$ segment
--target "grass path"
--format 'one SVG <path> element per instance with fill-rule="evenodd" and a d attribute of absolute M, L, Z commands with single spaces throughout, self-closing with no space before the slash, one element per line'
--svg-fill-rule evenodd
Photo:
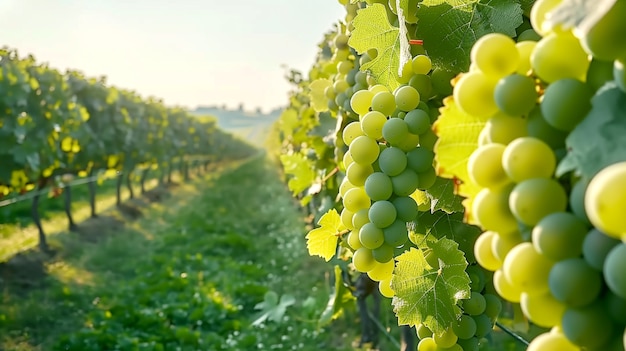
<path fill-rule="evenodd" d="M 0 350 L 28 351 L 69 350 L 93 351 L 98 350 L 351 350 L 352 337 L 343 337 L 335 324 L 333 331 L 317 328 L 317 319 L 328 300 L 327 265 L 307 256 L 304 242 L 302 217 L 274 170 L 262 156 L 243 164 L 231 167 L 177 187 L 172 196 L 157 203 L 143 204 L 141 218 L 132 221 L 111 210 L 90 227 L 91 233 L 63 233 L 56 236 L 60 250 L 53 258 L 45 258 L 35 252 L 20 262 L 19 269 L 4 270 L 0 282 Z M 257 326 L 251 324 L 264 314 L 254 307 L 265 300 L 269 318 Z M 286 304 L 283 314 L 273 300 L 274 296 Z M 293 304 L 288 305 L 288 296 L 293 296 Z"/>

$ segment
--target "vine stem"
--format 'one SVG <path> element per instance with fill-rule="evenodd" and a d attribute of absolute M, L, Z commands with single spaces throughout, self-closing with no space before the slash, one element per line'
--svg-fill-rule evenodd
<path fill-rule="evenodd" d="M 496 326 L 507 334 L 514 338 L 514 339 L 527 346 L 529 345 L 529 342 L 522 337 L 511 330 L 504 326 L 499 322 L 496 322 L 495 324 Z"/>
<path fill-rule="evenodd" d="M 325 183 L 327 181 L 339 171 L 339 167 L 336 167 L 331 171 L 322 179 L 322 183 Z"/>
<path fill-rule="evenodd" d="M 367 310 L 367 313 L 369 317 L 376 326 L 389 340 L 398 350 L 401 350 L 401 346 L 399 342 L 388 332 L 378 319 L 373 316 L 369 310 Z"/>

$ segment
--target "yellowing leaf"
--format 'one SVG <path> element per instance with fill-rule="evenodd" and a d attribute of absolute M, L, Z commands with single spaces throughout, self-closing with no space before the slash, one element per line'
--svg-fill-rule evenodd
<path fill-rule="evenodd" d="M 387 86 L 392 92 L 399 86 L 398 79 L 398 71 L 400 56 L 400 30 L 389 23 L 385 7 L 384 5 L 377 3 L 364 9 L 359 10 L 357 15 L 353 21 L 354 29 L 349 40 L 349 45 L 361 54 L 373 48 L 377 50 L 378 54 L 375 59 L 361 66 L 361 71 L 370 71 L 378 83 Z"/>
<path fill-rule="evenodd" d="M 475 195 L 480 191 L 480 187 L 474 184 L 469 177 L 467 170 L 467 162 L 473 151 L 477 149 L 479 135 L 485 124 L 486 123 L 477 118 L 460 111 L 451 96 L 444 100 L 444 105 L 440 110 L 441 114 L 432 127 L 439 138 L 435 146 L 435 158 L 437 166 L 437 172 L 439 176 L 447 178 L 455 178 L 458 185 L 457 194 L 467 198 L 462 202 L 465 208 L 466 218 L 469 223 L 475 223 L 472 218 L 471 211 L 471 203 Z"/>
<path fill-rule="evenodd" d="M 328 100 L 325 94 L 326 88 L 331 87 L 333 83 L 327 79 L 316 79 L 309 85 L 310 91 L 311 105 L 315 111 L 319 112 L 323 112 L 328 110 Z"/>
<path fill-rule="evenodd" d="M 346 228 L 342 223 L 339 215 L 335 209 L 331 209 L 323 215 L 318 222 L 319 228 L 313 229 L 306 235 L 308 252 L 311 256 L 316 255 L 321 257 L 328 261 L 335 255 L 338 238 Z"/>

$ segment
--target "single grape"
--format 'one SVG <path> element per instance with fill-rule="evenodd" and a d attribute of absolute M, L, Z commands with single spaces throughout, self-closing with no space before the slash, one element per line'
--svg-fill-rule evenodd
<path fill-rule="evenodd" d="M 420 103 L 427 101 L 432 97 L 434 93 L 433 90 L 433 86 L 431 76 L 427 75 L 419 74 L 414 74 L 411 78 L 408 84 L 417 90 L 419 94 L 420 98 Z M 419 109 L 419 103 L 418 106 Z"/>
<path fill-rule="evenodd" d="M 368 195 L 373 201 L 386 200 L 390 198 L 393 193 L 393 188 L 392 183 L 390 177 L 385 174 L 381 172 L 374 172 L 368 176 L 364 184 L 365 190 Z"/>
<path fill-rule="evenodd" d="M 593 227 L 585 237 L 582 246 L 583 257 L 589 265 L 599 271 L 603 270 L 604 263 L 609 252 L 621 242 L 618 239 L 605 235 L 597 229 Z"/>
<path fill-rule="evenodd" d="M 515 303 L 520 303 L 522 290 L 519 288 L 521 287 L 515 286 L 508 281 L 505 276 L 501 269 L 495 271 L 493 277 L 493 284 L 495 289 L 499 296 L 508 301 Z"/>
<path fill-rule="evenodd" d="M 550 28 L 546 24 L 547 14 L 564 0 L 536 0 L 531 9 L 530 14 L 530 21 L 534 30 L 541 36 L 547 36 L 550 32 Z"/>
<path fill-rule="evenodd" d="M 614 327 L 610 318 L 607 318 L 606 312 L 603 305 L 599 300 L 591 304 L 576 308 L 568 308 L 563 315 L 561 322 L 564 335 L 575 344 L 582 347 L 586 347 L 592 349 L 602 346 L 607 342 L 613 333 Z"/>
<path fill-rule="evenodd" d="M 370 199 L 365 191 L 363 187 L 356 187 L 348 190 L 345 194 L 343 200 L 343 204 L 345 208 L 352 212 L 356 212 L 362 209 L 370 208 L 371 203 Z"/>
<path fill-rule="evenodd" d="M 351 108 L 359 115 L 364 115 L 369 112 L 374 94 L 367 90 L 359 90 L 353 94 L 350 103 Z M 357 72 L 357 81 L 359 76 L 361 72 Z"/>
<path fill-rule="evenodd" d="M 548 86 L 545 91 L 541 104 L 541 111 L 546 121 L 555 128 L 567 132 L 572 131 L 585 117 L 591 109 L 591 101 L 594 91 L 586 84 L 576 79 L 570 78 L 565 78 L 556 81 Z"/>
<path fill-rule="evenodd" d="M 396 104 L 394 95 L 388 91 L 382 91 L 375 94 L 372 100 L 371 104 L 372 110 L 379 111 L 387 116 L 393 115 L 392 114 L 396 108 Z"/>
<path fill-rule="evenodd" d="M 382 138 L 382 129 L 387 120 L 387 117 L 379 111 L 372 111 L 365 114 L 361 119 L 361 127 L 364 134 L 369 137 L 373 139 L 378 139 Z"/>
<path fill-rule="evenodd" d="M 626 276 L 624 273 L 624 269 L 626 266 L 626 243 L 621 243 L 614 247 L 607 256 L 603 267 L 604 278 L 610 290 L 619 297 L 626 299 Z"/>
<path fill-rule="evenodd" d="M 513 248 L 507 255 L 504 260 L 502 268 L 506 278 L 512 285 L 517 287 L 523 292 L 534 294 L 548 291 L 548 279 L 552 266 L 555 264 L 547 258 L 536 251 L 531 242 L 524 242 Z"/>
<path fill-rule="evenodd" d="M 375 162 L 379 155 L 380 149 L 376 140 L 364 135 L 356 137 L 349 146 L 349 150 L 355 163 L 366 165 L 370 165 Z"/>
<path fill-rule="evenodd" d="M 379 161 L 379 165 L 381 169 L 386 175 L 390 176 L 395 176 L 401 173 L 406 169 L 407 163 L 407 157 L 405 153 L 400 149 L 396 147 L 390 147 L 380 152 Z"/>
<path fill-rule="evenodd" d="M 560 261 L 569 258 L 579 257 L 582 253 L 583 242 L 587 233 L 587 227 L 585 223 L 569 212 L 555 212 L 546 216 L 539 221 L 532 231 L 532 241 L 536 250 L 550 259 L 554 261 Z"/>
<path fill-rule="evenodd" d="M 451 80 L 456 76 L 455 72 L 446 70 L 442 68 L 435 68 L 430 75 L 434 90 L 439 96 L 444 97 L 449 96 L 453 94 L 453 89 L 451 84 Z"/>
<path fill-rule="evenodd" d="M 384 242 L 384 238 L 382 230 L 378 228 L 375 224 L 370 222 L 363 225 L 359 231 L 359 240 L 364 248 L 372 250 L 377 248 L 381 246 Z"/>
<path fill-rule="evenodd" d="M 581 258 L 570 258 L 558 262 L 552 267 L 549 277 L 549 284 L 552 295 L 558 300 L 572 307 L 578 307 L 587 305 L 593 301 L 599 296 L 602 286 L 602 280 L 600 272 L 592 268 L 586 261 Z"/>
<path fill-rule="evenodd" d="M 474 316 L 479 315 L 485 312 L 486 306 L 486 301 L 482 294 L 478 292 L 471 292 L 469 299 L 463 300 L 461 305 L 465 313 Z"/>
<path fill-rule="evenodd" d="M 486 120 L 496 113 L 498 109 L 494 99 L 494 94 L 495 86 L 497 82 L 497 78 L 490 77 L 479 71 L 464 73 L 455 85 L 453 93 L 454 100 L 461 111 L 475 117 Z"/>
<path fill-rule="evenodd" d="M 479 69 L 487 75 L 499 78 L 515 71 L 519 64 L 519 54 L 515 46 L 515 42 L 509 36 L 499 33 L 490 33 L 479 38 L 474 44 L 470 53 L 471 61 L 476 64 Z"/>
<path fill-rule="evenodd" d="M 458 337 L 460 339 L 470 339 L 475 335 L 477 326 L 473 318 L 468 315 L 464 314 L 452 324 L 452 328 L 454 332 Z"/>
<path fill-rule="evenodd" d="M 401 220 L 396 220 L 389 226 L 383 229 L 383 233 L 385 238 L 385 244 L 386 244 L 392 247 L 398 247 L 404 244 L 408 239 L 408 231 L 406 227 L 406 223 Z"/>
<path fill-rule="evenodd" d="M 434 152 L 429 149 L 422 147 L 418 147 L 406 153 L 407 161 L 407 166 L 418 174 L 424 172 L 428 171 L 433 168 Z"/>
<path fill-rule="evenodd" d="M 375 267 L 376 263 L 371 250 L 365 247 L 361 247 L 354 252 L 352 259 L 355 269 L 360 272 L 365 273 Z"/>
<path fill-rule="evenodd" d="M 393 260 L 390 260 L 383 263 L 378 262 L 373 269 L 367 272 L 368 276 L 375 281 L 390 280 L 392 275 L 395 264 Z"/>
<path fill-rule="evenodd" d="M 437 177 L 435 169 L 431 166 L 431 167 L 426 170 L 427 171 L 417 173 L 418 179 L 419 180 L 417 189 L 424 190 L 430 189 L 436 182 L 437 180 Z"/>
<path fill-rule="evenodd" d="M 535 106 L 538 95 L 535 89 L 535 84 L 533 78 L 518 74 L 511 74 L 500 79 L 495 87 L 494 94 L 495 101 L 500 110 L 509 115 L 516 116 L 527 115 Z"/>
<path fill-rule="evenodd" d="M 397 214 L 395 206 L 391 202 L 387 201 L 375 201 L 371 206 L 369 210 L 368 216 L 371 222 L 379 228 L 385 228 L 392 224 L 396 220 Z"/>
<path fill-rule="evenodd" d="M 365 165 L 359 164 L 355 162 L 349 165 L 346 171 L 346 177 L 350 183 L 356 186 L 362 186 L 365 184 L 366 180 L 374 171 L 372 165 Z"/>
<path fill-rule="evenodd" d="M 353 230 L 354 228 L 352 222 L 354 214 L 354 212 L 352 212 L 344 208 L 341 212 L 340 217 L 342 224 L 349 230 Z"/>
<path fill-rule="evenodd" d="M 585 193 L 585 209 L 591 223 L 602 232 L 619 239 L 621 237 L 626 236 L 626 221 L 624 221 L 624 213 L 623 209 L 626 208 L 626 162 L 618 162 L 604 168 L 593 177 L 590 182 Z"/>
<path fill-rule="evenodd" d="M 372 251 L 374 259 L 378 262 L 383 263 L 387 262 L 392 260 L 394 256 L 394 248 L 391 246 L 385 243 L 382 244 L 382 245 Z"/>
<path fill-rule="evenodd" d="M 545 178 L 531 178 L 523 181 L 515 186 L 511 192 L 509 198 L 509 206 L 516 219 L 525 224 L 531 226 L 535 225 L 544 217 L 552 213 L 564 211 L 567 205 L 567 196 L 562 186 L 556 180 Z"/>
<path fill-rule="evenodd" d="M 405 222 L 409 222 L 414 220 L 418 214 L 418 208 L 417 204 L 413 198 L 407 196 L 405 197 L 396 197 L 391 201 L 396 209 L 397 214 L 397 218 Z"/>
<path fill-rule="evenodd" d="M 511 185 L 497 190 L 485 188 L 480 191 L 475 197 L 472 206 L 472 213 L 475 219 L 482 228 L 493 231 L 506 233 L 517 230 L 517 222 L 513 214 L 509 208 L 509 195 L 512 189 Z"/>
<path fill-rule="evenodd" d="M 431 60 L 428 56 L 424 55 L 416 55 L 412 60 L 412 68 L 414 73 L 417 74 L 421 74 L 425 75 L 429 73 L 432 68 L 432 64 Z"/>
<path fill-rule="evenodd" d="M 507 115 L 503 113 L 498 113 L 490 118 L 485 125 L 484 128 L 486 130 L 487 138 L 490 143 L 498 143 L 507 145 L 512 141 L 518 138 L 524 137 L 528 135 L 527 130 L 527 119 L 522 117 L 516 117 Z"/>
<path fill-rule="evenodd" d="M 502 303 L 501 299 L 497 296 L 493 294 L 484 294 L 484 296 L 486 303 L 485 313 L 489 318 L 494 320 L 498 317 L 502 310 Z"/>
<path fill-rule="evenodd" d="M 560 324 L 561 318 L 567 307 L 564 303 L 554 298 L 550 292 L 546 292 L 538 294 L 530 294 L 523 292 L 521 296 L 520 306 L 525 316 L 531 320 L 535 324 L 539 326 L 548 328 Z"/>
<path fill-rule="evenodd" d="M 490 271 L 496 271 L 502 267 L 502 261 L 498 260 L 493 254 L 491 249 L 492 245 L 492 241 L 496 235 L 498 234 L 492 231 L 486 231 L 479 236 L 476 240 L 474 247 L 474 255 L 476 259 L 480 266 Z"/>
<path fill-rule="evenodd" d="M 403 172 L 398 175 L 391 177 L 391 181 L 393 186 L 393 191 L 395 195 L 400 196 L 408 196 L 412 194 L 417 188 L 419 184 L 419 179 L 417 173 L 410 169 L 406 168 Z"/>
<path fill-rule="evenodd" d="M 422 134 L 431 128 L 430 121 L 430 117 L 427 112 L 419 109 L 415 109 L 408 112 L 404 118 L 404 121 L 407 123 L 409 132 L 415 134 Z"/>
<path fill-rule="evenodd" d="M 442 333 L 438 334 L 434 334 L 433 338 L 438 347 L 446 349 L 446 348 L 450 348 L 455 345 L 458 339 L 457 335 L 454 332 L 452 328 L 448 328 Z"/>
<path fill-rule="evenodd" d="M 355 138 L 365 135 L 362 130 L 362 128 L 360 122 L 352 122 L 348 124 L 347 124 L 342 133 L 342 137 L 345 144 L 349 146 Z"/>
<path fill-rule="evenodd" d="M 477 327 L 476 336 L 479 337 L 483 337 L 490 333 L 493 328 L 493 324 L 489 317 L 484 314 L 479 314 L 481 315 L 473 316 L 472 317 L 476 323 Z"/>
<path fill-rule="evenodd" d="M 548 83 L 552 83 L 560 79 L 569 78 L 584 80 L 589 66 L 588 54 L 582 48 L 579 40 L 570 31 L 566 32 L 552 32 L 540 40 L 537 44 L 531 55 L 531 65 L 535 74 L 544 81 Z M 560 57 L 567 57 L 567 60 L 558 59 Z"/>
<path fill-rule="evenodd" d="M 382 132 L 384 139 L 392 145 L 395 145 L 400 143 L 408 136 L 409 132 L 407 123 L 403 119 L 397 118 L 391 118 L 384 124 Z"/>
<path fill-rule="evenodd" d="M 519 41 L 516 43 L 516 47 L 520 56 L 520 60 L 518 68 L 516 73 L 523 75 L 527 75 L 532 69 L 530 59 L 532 53 L 537 43 L 538 39 L 534 41 Z"/>
<path fill-rule="evenodd" d="M 480 147 L 471 154 L 467 164 L 467 168 L 470 179 L 477 185 L 481 187 L 492 188 L 496 189 L 511 183 L 502 165 L 502 156 L 505 150 L 506 146 L 502 144 L 492 143 Z"/>
<path fill-rule="evenodd" d="M 359 236 L 359 231 L 355 230 L 349 233 L 347 237 L 347 242 L 350 247 L 355 251 L 362 247 L 363 247 L 360 241 Z"/>

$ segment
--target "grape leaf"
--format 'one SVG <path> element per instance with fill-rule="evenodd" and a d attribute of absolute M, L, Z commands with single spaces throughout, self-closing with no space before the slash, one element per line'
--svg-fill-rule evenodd
<path fill-rule="evenodd" d="M 313 183 L 315 179 L 314 167 L 308 159 L 303 154 L 298 153 L 287 155 L 280 155 L 280 159 L 286 174 L 290 176 L 288 183 L 288 186 L 294 195 L 296 195 L 309 188 Z"/>
<path fill-rule="evenodd" d="M 288 307 L 294 304 L 296 300 L 292 295 L 286 294 L 281 296 L 279 301 L 276 291 L 268 291 L 265 295 L 263 301 L 255 305 L 255 310 L 261 310 L 261 315 L 256 320 L 252 322 L 252 326 L 256 326 L 267 320 L 277 322 L 281 321 Z"/>
<path fill-rule="evenodd" d="M 579 123 L 566 139 L 568 153 L 558 166 L 556 175 L 560 176 L 569 171 L 575 171 L 587 179 L 591 179 L 597 172 L 609 165 L 617 162 L 626 161 L 626 145 L 623 141 L 626 134 L 626 96 L 613 81 L 600 88 L 592 100 L 592 109 L 581 123 Z"/>
<path fill-rule="evenodd" d="M 306 235 L 308 252 L 311 256 L 316 255 L 322 257 L 327 262 L 335 255 L 338 238 L 346 228 L 342 223 L 339 215 L 335 209 L 331 209 L 322 216 L 318 222 L 319 228 L 313 229 Z"/>
<path fill-rule="evenodd" d="M 466 260 L 471 263 L 476 261 L 473 253 L 475 240 L 482 232 L 480 228 L 464 222 L 463 213 L 446 213 L 442 211 L 438 211 L 433 213 L 427 212 L 420 212 L 417 219 L 413 237 L 410 239 L 419 247 L 423 247 L 427 241 L 435 241 L 444 237 L 453 240 L 459 244 L 459 249 L 465 253 Z"/>
<path fill-rule="evenodd" d="M 284 110 L 279 118 L 280 129 L 286 137 L 287 138 L 293 135 L 293 132 L 296 128 L 298 124 L 298 113 L 294 108 L 290 108 Z"/>
<path fill-rule="evenodd" d="M 353 21 L 354 30 L 352 32 L 348 44 L 360 54 L 362 54 L 373 48 L 377 50 L 378 54 L 373 60 L 361 66 L 361 71 L 369 71 L 377 81 L 378 83 L 387 86 L 392 92 L 399 86 L 398 79 L 398 71 L 400 56 L 400 30 L 389 23 L 384 4 L 375 3 L 371 6 L 358 10 L 357 15 Z"/>
<path fill-rule="evenodd" d="M 392 276 L 391 286 L 395 293 L 392 303 L 400 325 L 408 325 L 412 326 L 422 323 L 437 334 L 443 332 L 461 314 L 461 310 L 457 304 L 459 300 L 468 298 L 470 293 L 470 279 L 465 271 L 467 264 L 462 252 L 458 248 L 458 244 L 452 240 L 443 238 L 437 241 L 428 243 L 430 248 L 439 261 L 439 268 L 433 267 L 428 264 L 421 249 L 412 248 L 398 257 L 396 267 Z"/>
<path fill-rule="evenodd" d="M 416 37 L 424 40 L 424 46 L 435 65 L 456 72 L 467 71 L 470 63 L 470 51 L 476 40 L 486 34 L 496 32 L 505 34 L 512 37 L 516 36 L 515 29 L 523 22 L 521 5 L 516 0 L 424 0 L 417 11 L 418 23 Z"/>
<path fill-rule="evenodd" d="M 330 296 L 328 303 L 319 320 L 318 321 L 318 326 L 323 327 L 327 325 L 332 321 L 340 317 L 342 314 L 345 308 L 355 301 L 355 297 L 343 282 L 342 269 L 336 264 L 334 268 L 335 284 L 334 289 Z"/>
<path fill-rule="evenodd" d="M 442 210 L 448 213 L 457 212 L 462 212 L 464 209 L 462 202 L 462 198 L 455 194 L 454 180 L 438 177 L 435 182 L 426 192 L 431 201 L 431 212 L 434 212 L 438 210 Z"/>
<path fill-rule="evenodd" d="M 309 84 L 310 92 L 311 105 L 316 112 L 321 112 L 328 111 L 328 100 L 325 94 L 325 89 L 333 85 L 331 80 L 325 79 L 317 79 Z"/>
<path fill-rule="evenodd" d="M 440 110 L 441 114 L 433 126 L 434 131 L 438 136 L 438 140 L 435 146 L 435 158 L 437 165 L 437 172 L 439 176 L 449 178 L 455 178 L 458 185 L 457 194 L 467 198 L 462 201 L 465 208 L 465 213 L 466 219 L 469 223 L 476 224 L 472 217 L 471 208 L 471 204 L 474 196 L 480 191 L 480 187 L 473 183 L 469 177 L 467 170 L 467 162 L 471 154 L 478 146 L 478 137 L 486 122 L 460 111 L 451 97 L 444 99 L 444 105 Z"/>

